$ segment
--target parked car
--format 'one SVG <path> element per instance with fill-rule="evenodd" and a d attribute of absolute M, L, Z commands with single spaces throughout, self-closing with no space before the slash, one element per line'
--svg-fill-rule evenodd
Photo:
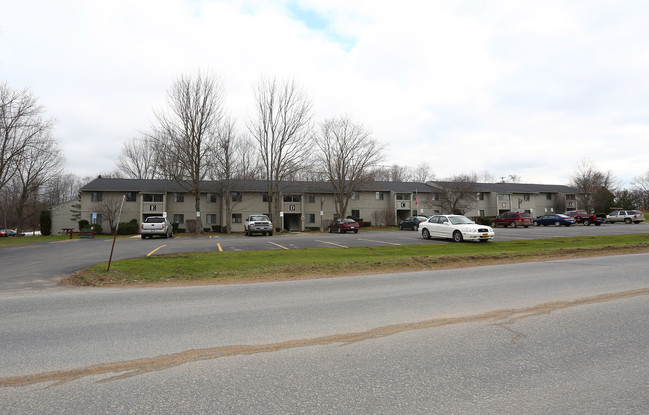
<path fill-rule="evenodd" d="M 494 233 L 493 228 L 485 225 L 479 225 L 466 217 L 461 215 L 435 215 L 430 217 L 427 221 L 420 223 L 421 236 L 426 239 L 435 238 L 446 238 L 451 239 L 456 242 L 460 242 L 467 240 L 486 242 L 494 238 Z"/>
<path fill-rule="evenodd" d="M 163 236 L 161 237 L 166 238 L 173 238 L 173 228 L 171 224 L 166 217 L 160 216 L 150 216 L 145 219 L 140 226 L 140 230 L 141 238 L 144 239 L 148 237 L 151 238 L 155 235 Z"/>
<path fill-rule="evenodd" d="M 344 219 L 338 219 L 333 221 L 328 227 L 328 232 L 330 233 L 334 232 L 341 233 L 345 233 L 348 231 L 353 231 L 354 233 L 358 233 L 359 225 L 355 220 L 346 218 Z"/>
<path fill-rule="evenodd" d="M 404 220 L 399 223 L 399 228 L 400 230 L 409 229 L 416 231 L 419 229 L 419 224 L 422 222 L 427 220 L 427 217 L 421 216 L 411 216 Z"/>
<path fill-rule="evenodd" d="M 590 214 L 583 210 L 573 210 L 565 213 L 565 215 L 575 218 L 576 223 L 581 223 L 586 226 L 589 226 L 590 224 L 594 224 L 598 226 L 604 221 L 599 217 L 595 214 Z"/>
<path fill-rule="evenodd" d="M 0 229 L 0 237 L 8 237 L 9 235 L 8 229 Z"/>
<path fill-rule="evenodd" d="M 549 214 L 533 219 L 534 226 L 538 226 L 541 225 L 546 226 L 550 225 L 559 226 L 563 225 L 564 226 L 569 226 L 576 223 L 575 218 L 571 217 L 561 214 Z"/>
<path fill-rule="evenodd" d="M 527 229 L 533 222 L 530 214 L 525 212 L 520 213 L 518 212 L 506 212 L 501 214 L 495 218 L 490 222 L 491 227 L 501 226 L 508 227 L 513 227 L 522 226 Z"/>
<path fill-rule="evenodd" d="M 244 234 L 247 236 L 252 236 L 253 233 L 259 233 L 263 235 L 273 236 L 273 227 L 272 223 L 270 219 L 267 215 L 259 214 L 256 215 L 252 215 L 246 218 L 244 222 Z"/>
<path fill-rule="evenodd" d="M 606 222 L 609 223 L 623 222 L 627 224 L 635 223 L 636 224 L 643 222 L 645 220 L 644 213 L 640 211 L 636 210 L 615 210 L 606 216 Z"/>

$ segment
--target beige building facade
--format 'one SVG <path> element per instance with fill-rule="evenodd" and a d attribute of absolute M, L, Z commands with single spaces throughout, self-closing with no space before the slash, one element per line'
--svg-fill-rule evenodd
<path fill-rule="evenodd" d="M 116 223 L 116 213 L 124 200 L 119 222 L 135 220 L 139 223 L 148 216 L 165 216 L 181 230 L 186 230 L 199 214 L 204 230 L 217 231 L 227 224 L 225 205 L 219 182 L 207 181 L 203 183 L 200 198 L 200 211 L 195 210 L 195 197 L 175 181 L 101 178 L 97 178 L 83 187 L 80 192 L 80 208 L 76 215 L 92 223 L 101 224 L 105 232 L 109 231 L 111 222 Z M 368 182 L 352 195 L 346 216 L 350 216 L 375 226 L 391 226 L 412 215 L 427 216 L 436 213 L 445 213 L 439 203 L 439 192 L 445 186 L 444 182 L 415 183 L 411 182 Z M 465 215 L 471 217 L 492 217 L 507 211 L 526 211 L 537 217 L 546 213 L 577 209 L 574 190 L 568 186 L 554 185 L 491 183 L 476 183 L 472 188 L 475 192 L 475 200 Z M 300 231 L 325 228 L 335 217 L 335 197 L 328 182 L 286 182 L 281 185 L 280 218 L 272 218 L 276 228 L 292 231 Z M 243 221 L 251 214 L 268 213 L 266 182 L 261 180 L 236 182 L 233 186 L 230 221 L 232 232 L 243 232 Z M 62 205 L 52 209 L 53 215 L 52 231 L 59 234 L 76 223 L 72 218 L 74 213 L 71 207 Z"/>

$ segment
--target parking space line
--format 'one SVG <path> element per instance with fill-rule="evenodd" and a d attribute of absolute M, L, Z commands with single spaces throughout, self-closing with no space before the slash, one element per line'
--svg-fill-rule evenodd
<path fill-rule="evenodd" d="M 272 244 L 283 249 L 287 250 L 290 249 L 283 246 L 272 242 L 269 242 L 267 243 Z"/>
<path fill-rule="evenodd" d="M 217 246 L 219 250 L 219 252 L 223 252 L 223 250 L 219 242 L 218 244 L 217 242 Z"/>
<path fill-rule="evenodd" d="M 325 243 L 323 244 L 328 244 L 336 246 L 343 248 L 350 248 L 347 246 L 341 245 L 334 243 L 329 242 L 320 240 L 315 240 L 316 242 Z"/>
<path fill-rule="evenodd" d="M 380 241 L 365 239 L 358 239 L 361 241 L 366 241 L 380 243 L 393 245 L 397 246 L 401 245 L 398 243 L 393 243 L 384 241 Z"/>
<path fill-rule="evenodd" d="M 163 245 L 155 249 L 148 254 L 147 253 L 147 257 L 150 256 L 160 249 L 166 246 L 167 245 Z"/>

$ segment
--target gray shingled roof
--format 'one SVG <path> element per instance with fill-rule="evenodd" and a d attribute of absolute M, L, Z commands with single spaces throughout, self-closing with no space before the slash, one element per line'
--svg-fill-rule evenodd
<path fill-rule="evenodd" d="M 184 188 L 174 180 L 158 180 L 107 178 L 98 178 L 81 187 L 81 191 L 166 192 L 186 192 L 188 188 Z M 508 183 L 475 183 L 475 192 L 489 192 L 501 194 L 510 193 L 577 193 L 573 187 L 561 185 Z M 363 184 L 359 190 L 364 191 L 380 191 L 400 193 L 421 192 L 435 192 L 439 187 L 451 182 L 431 182 L 427 183 L 415 182 L 399 182 L 371 181 Z M 280 186 L 283 193 L 329 193 L 333 191 L 329 182 L 286 181 Z M 237 191 L 246 192 L 265 192 L 267 189 L 265 180 L 245 180 L 236 182 L 234 187 Z M 202 192 L 218 192 L 221 184 L 217 181 L 203 181 L 202 186 Z"/>

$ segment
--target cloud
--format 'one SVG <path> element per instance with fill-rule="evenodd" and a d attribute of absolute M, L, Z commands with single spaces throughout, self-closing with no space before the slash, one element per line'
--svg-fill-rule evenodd
<path fill-rule="evenodd" d="M 71 171 L 86 177 L 111 170 L 124 141 L 149 128 L 154 109 L 164 106 L 166 90 L 178 75 L 207 69 L 220 75 L 226 85 L 228 110 L 242 128 L 252 109 L 253 86 L 262 74 L 295 78 L 313 99 L 317 120 L 344 113 L 372 129 L 374 135 L 388 145 L 387 162 L 413 166 L 428 161 L 438 178 L 485 169 L 497 177 L 515 174 L 530 182 L 565 183 L 579 160 L 588 157 L 626 182 L 649 169 L 649 156 L 643 150 L 648 128 L 649 64 L 649 5 L 641 1 L 606 2 L 602 1 L 507 1 L 491 2 L 457 1 L 412 1 L 401 4 L 383 1 L 235 0 L 49 1 L 7 3 L 0 18 L 0 78 L 17 88 L 30 86 L 51 115 L 58 119 L 56 134 L 61 138 Z"/>

